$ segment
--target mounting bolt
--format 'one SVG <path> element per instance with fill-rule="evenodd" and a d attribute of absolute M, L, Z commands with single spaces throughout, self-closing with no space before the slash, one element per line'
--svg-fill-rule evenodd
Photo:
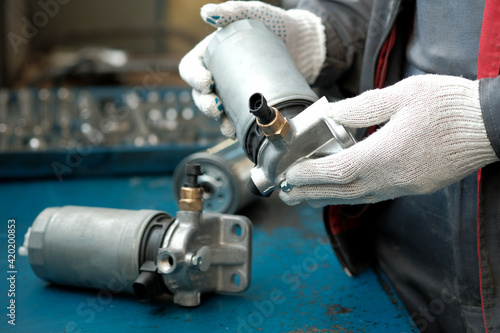
<path fill-rule="evenodd" d="M 198 255 L 194 255 L 191 260 L 191 264 L 196 267 L 201 267 L 202 263 L 203 263 L 203 259 L 202 257 Z"/>
<path fill-rule="evenodd" d="M 287 180 L 285 179 L 280 182 L 280 188 L 283 192 L 287 193 L 291 191 L 293 189 L 293 185 L 288 184 Z"/>
<path fill-rule="evenodd" d="M 201 271 L 205 272 L 206 271 L 210 268 L 211 262 L 211 252 L 209 247 L 207 246 L 203 246 L 192 256 L 191 261 L 191 265 L 192 265 L 197 268 Z"/>

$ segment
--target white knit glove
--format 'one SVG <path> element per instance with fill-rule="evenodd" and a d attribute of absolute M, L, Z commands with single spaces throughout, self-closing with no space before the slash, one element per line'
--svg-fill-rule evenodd
<path fill-rule="evenodd" d="M 280 198 L 290 206 L 304 200 L 313 206 L 372 203 L 407 195 L 430 193 L 459 180 L 485 165 L 498 160 L 487 136 L 479 102 L 478 81 L 472 81 L 458 77 L 434 75 L 422 75 L 408 78 L 390 87 L 366 92 L 357 97 L 330 104 L 321 116 L 329 117 L 346 126 L 361 128 L 388 122 L 384 126 L 366 139 L 339 153 L 322 158 L 306 160 L 290 168 L 286 173 L 288 184 L 295 186 L 287 193 L 280 191 Z"/>
<path fill-rule="evenodd" d="M 221 4 L 208 4 L 202 7 L 201 16 L 206 22 L 215 27 L 223 27 L 234 21 L 245 19 L 252 19 L 261 21 L 282 39 L 296 63 L 299 70 L 309 84 L 313 83 L 318 76 L 326 56 L 326 39 L 323 25 L 320 18 L 309 11 L 294 9 L 286 10 L 256 1 L 229 1 Z M 214 83 L 211 73 L 205 67 L 202 60 L 205 50 L 213 35 L 212 33 L 194 47 L 181 61 L 179 65 L 180 76 L 193 88 L 193 99 L 198 108 L 210 117 L 221 120 L 222 124 L 221 129 L 226 136 L 234 136 L 234 128 L 227 118 L 223 113 L 223 107 L 219 98 L 212 91 Z"/>

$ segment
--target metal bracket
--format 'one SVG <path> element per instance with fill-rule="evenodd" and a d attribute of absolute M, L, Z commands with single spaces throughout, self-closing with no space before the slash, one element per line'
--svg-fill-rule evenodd
<path fill-rule="evenodd" d="M 356 141 L 349 132 L 341 125 L 326 117 L 317 117 L 324 109 L 328 103 L 327 99 L 323 97 L 311 106 L 293 118 L 288 121 L 290 125 L 290 129 L 287 134 L 282 140 L 272 141 L 266 140 L 259 151 L 257 164 L 251 171 L 251 176 L 252 180 L 262 195 L 267 196 L 274 190 L 276 186 L 282 183 L 286 184 L 286 170 L 296 163 L 306 158 L 323 156 L 336 153 L 353 145 Z M 285 189 L 289 191 L 291 189 L 288 184 Z"/>
<path fill-rule="evenodd" d="M 220 293 L 234 293 L 241 292 L 247 289 L 250 283 L 251 269 L 251 245 L 252 225 L 249 219 L 243 216 L 227 215 L 194 211 L 177 211 L 176 221 L 168 232 L 158 253 L 157 261 L 158 273 L 162 274 L 164 283 L 174 295 L 174 302 L 183 306 L 197 306 L 200 302 L 200 294 L 208 291 Z"/>

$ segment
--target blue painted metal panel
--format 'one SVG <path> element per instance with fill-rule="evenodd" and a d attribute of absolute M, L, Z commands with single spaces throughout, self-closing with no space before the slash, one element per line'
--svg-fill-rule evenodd
<path fill-rule="evenodd" d="M 16 255 L 15 312 L 16 326 L 8 325 L 8 302 L 7 219 L 16 219 L 16 244 L 20 247 L 25 232 L 40 211 L 49 206 L 77 205 L 135 209 L 158 209 L 174 214 L 177 210 L 169 177 L 136 177 L 132 178 L 68 179 L 61 182 L 50 180 L 0 183 L 0 268 L 2 279 L 0 288 L 0 332 L 105 332 L 109 331 L 132 332 L 260 332 L 415 332 L 411 320 L 385 279 L 372 271 L 368 271 L 356 278 L 350 278 L 343 272 L 330 247 L 322 224 L 320 211 L 307 206 L 287 207 L 275 198 L 259 200 L 243 211 L 254 223 L 252 285 L 245 293 L 234 295 L 202 295 L 201 307 L 184 309 L 172 303 L 169 295 L 148 303 L 140 303 L 132 296 L 103 291 L 55 286 L 38 279 L 31 270 L 27 258 Z"/>

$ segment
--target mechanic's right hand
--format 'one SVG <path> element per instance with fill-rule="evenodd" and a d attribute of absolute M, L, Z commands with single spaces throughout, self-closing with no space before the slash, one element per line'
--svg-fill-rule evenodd
<path fill-rule="evenodd" d="M 499 161 L 486 130 L 479 94 L 479 81 L 473 81 L 461 77 L 428 74 L 412 76 L 385 88 L 366 91 L 360 95 L 321 107 L 313 113 L 319 117 L 329 118 L 346 127 L 361 128 L 385 124 L 367 138 L 340 152 L 323 157 L 305 159 L 286 170 L 287 183 L 292 190 L 279 192 L 281 199 L 290 206 L 305 201 L 315 207 L 330 205 L 349 205 L 373 203 L 410 195 L 429 194 L 460 180 L 488 164 Z M 308 110 L 317 107 L 314 103 Z"/>
<path fill-rule="evenodd" d="M 313 83 L 318 76 L 326 56 L 326 51 L 324 26 L 319 17 L 308 11 L 296 9 L 286 10 L 256 1 L 230 1 L 220 4 L 207 4 L 201 8 L 201 17 L 209 24 L 218 28 L 223 27 L 234 21 L 246 19 L 252 19 L 261 21 L 278 36 L 282 39 L 296 63 L 299 70 L 309 84 Z M 195 103 L 200 110 L 210 117 L 221 121 L 221 131 L 225 136 L 234 137 L 235 133 L 234 128 L 224 113 L 222 102 L 213 90 L 215 84 L 211 74 L 202 63 L 206 47 L 215 33 L 212 33 L 195 46 L 181 61 L 179 65 L 179 72 L 181 76 L 193 89 L 193 98 Z"/>

